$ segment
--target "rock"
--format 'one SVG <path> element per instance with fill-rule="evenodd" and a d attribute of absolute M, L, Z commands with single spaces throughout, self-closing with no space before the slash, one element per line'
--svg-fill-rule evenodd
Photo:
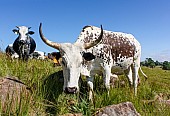
<path fill-rule="evenodd" d="M 164 105 L 170 106 L 170 100 L 169 100 L 167 95 L 162 93 L 157 93 L 159 94 L 156 94 L 153 100 L 144 100 L 142 101 L 146 104 L 153 103 L 165 104 Z"/>
<path fill-rule="evenodd" d="M 30 100 L 30 96 L 28 95 L 32 92 L 30 90 L 24 83 L 20 81 L 15 77 L 4 77 L 2 78 L 1 76 L 0 81 L 0 92 L 1 106 L 3 111 L 7 111 L 5 110 L 10 107 L 10 111 L 11 110 L 15 109 L 20 102 L 22 102 L 23 99 L 27 99 Z"/>
<path fill-rule="evenodd" d="M 121 80 L 119 83 L 120 88 L 121 87 L 125 87 L 126 83 L 125 81 Z"/>
<path fill-rule="evenodd" d="M 170 106 L 170 100 L 166 100 L 165 103 L 166 105 Z"/>
<path fill-rule="evenodd" d="M 96 112 L 94 116 L 140 116 L 140 115 L 136 110 L 131 102 L 125 102 L 123 103 L 119 103 L 121 104 L 107 106 L 103 108 L 102 108 L 98 111 Z"/>
<path fill-rule="evenodd" d="M 68 114 L 60 115 L 61 116 L 84 116 L 80 113 L 77 113 L 73 114 L 69 113 Z"/>
<path fill-rule="evenodd" d="M 111 88 L 115 88 L 116 87 L 116 83 L 119 79 L 118 80 L 118 75 L 114 74 L 111 74 L 110 79 L 110 84 Z"/>

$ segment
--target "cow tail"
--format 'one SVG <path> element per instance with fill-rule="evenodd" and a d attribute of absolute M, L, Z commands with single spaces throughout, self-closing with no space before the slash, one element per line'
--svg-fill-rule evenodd
<path fill-rule="evenodd" d="M 147 81 L 148 77 L 147 76 L 142 70 L 140 66 L 140 70 L 143 75 Z"/>

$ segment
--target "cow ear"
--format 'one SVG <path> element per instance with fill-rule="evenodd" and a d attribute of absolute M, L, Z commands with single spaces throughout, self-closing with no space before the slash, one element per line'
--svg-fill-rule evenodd
<path fill-rule="evenodd" d="M 51 55 L 57 59 L 58 61 L 61 57 L 61 56 L 60 52 L 53 52 L 49 55 Z"/>
<path fill-rule="evenodd" d="M 56 52 L 56 56 L 55 56 L 58 61 L 61 57 L 61 56 L 60 52 Z"/>
<path fill-rule="evenodd" d="M 16 29 L 11 30 L 16 34 L 18 34 L 18 30 Z"/>
<path fill-rule="evenodd" d="M 33 31 L 29 31 L 29 32 L 27 33 L 31 35 L 35 33 Z"/>
<path fill-rule="evenodd" d="M 88 52 L 87 53 L 83 53 L 83 58 L 88 61 L 95 59 L 95 57 L 92 53 Z"/>

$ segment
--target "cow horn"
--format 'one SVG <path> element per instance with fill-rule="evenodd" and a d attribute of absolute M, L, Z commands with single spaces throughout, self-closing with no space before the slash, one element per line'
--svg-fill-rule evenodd
<path fill-rule="evenodd" d="M 90 43 L 85 43 L 84 46 L 85 49 L 88 49 L 98 44 L 101 40 L 103 36 L 103 29 L 101 24 L 101 32 L 99 37 L 97 37 L 99 38 L 94 41 Z"/>
<path fill-rule="evenodd" d="M 19 30 L 19 26 L 15 26 L 18 28 Z"/>
<path fill-rule="evenodd" d="M 39 29 L 39 33 L 41 38 L 43 41 L 43 42 L 52 47 L 59 50 L 60 44 L 53 42 L 45 38 L 42 32 L 42 23 L 40 23 Z"/>

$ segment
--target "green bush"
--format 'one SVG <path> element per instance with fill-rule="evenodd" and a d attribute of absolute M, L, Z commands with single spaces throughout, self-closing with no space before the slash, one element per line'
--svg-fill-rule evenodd
<path fill-rule="evenodd" d="M 165 70 L 170 70 L 170 62 L 166 61 L 164 61 L 163 64 L 162 69 Z"/>

